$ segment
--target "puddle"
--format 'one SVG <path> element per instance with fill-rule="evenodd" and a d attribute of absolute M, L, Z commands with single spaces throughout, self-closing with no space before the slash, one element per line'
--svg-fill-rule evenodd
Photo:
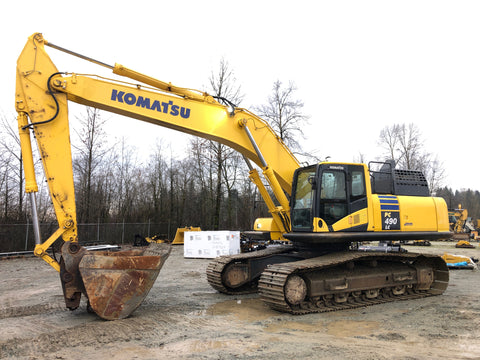
<path fill-rule="evenodd" d="M 206 314 L 211 315 L 230 315 L 235 317 L 240 320 L 249 321 L 257 321 L 266 319 L 270 317 L 279 315 L 277 311 L 272 310 L 259 299 L 244 299 L 240 300 L 231 300 L 215 304 L 211 306 L 206 310 Z"/>
<path fill-rule="evenodd" d="M 363 336 L 368 335 L 372 333 L 381 326 L 377 321 L 360 321 L 342 320 L 339 321 L 332 322 L 327 325 L 327 333 L 334 336 L 339 337 L 344 337 Z"/>
<path fill-rule="evenodd" d="M 344 337 L 365 336 L 373 333 L 380 328 L 380 323 L 376 321 L 356 321 L 350 320 L 326 321 L 322 320 L 314 323 L 299 321 L 292 316 L 292 321 L 279 321 L 265 325 L 264 330 L 269 333 L 276 333 L 288 331 L 311 333 L 316 333 L 320 332 L 339 337 Z M 211 315 L 232 316 L 239 320 L 251 322 L 260 321 L 273 317 L 278 317 L 281 313 L 272 310 L 259 299 L 243 299 L 241 300 L 229 300 L 215 304 L 204 310 L 202 315 Z"/>

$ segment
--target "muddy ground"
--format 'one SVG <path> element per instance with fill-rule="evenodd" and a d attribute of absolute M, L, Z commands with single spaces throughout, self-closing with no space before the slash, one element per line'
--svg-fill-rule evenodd
<path fill-rule="evenodd" d="M 83 301 L 81 308 L 72 312 L 64 309 L 61 286 L 56 271 L 41 260 L 35 258 L 13 259 L 0 261 L 0 358 L 31 359 L 293 359 L 480 359 L 480 272 L 476 270 L 450 270 L 450 284 L 444 295 L 421 299 L 384 304 L 352 310 L 297 316 L 275 312 L 262 304 L 256 295 L 228 296 L 217 293 L 208 285 L 205 272 L 209 259 L 183 259 L 183 246 L 175 246 L 148 297 L 129 319 L 106 322 L 87 312 Z M 438 243 L 430 247 L 408 247 L 410 251 L 442 254 L 446 251 L 480 258 L 480 249 L 477 242 L 475 249 L 455 249 L 453 243 Z"/>

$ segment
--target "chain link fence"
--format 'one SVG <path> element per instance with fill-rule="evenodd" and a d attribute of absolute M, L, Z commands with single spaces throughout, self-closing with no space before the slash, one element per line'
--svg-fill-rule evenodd
<path fill-rule="evenodd" d="M 126 244 L 133 243 L 136 234 L 146 237 L 157 235 L 162 238 L 173 240 L 177 228 L 177 224 L 167 223 L 154 223 L 150 222 L 140 223 L 130 223 L 122 222 L 120 223 L 100 223 L 78 224 L 78 234 L 79 244 L 83 245 L 106 244 Z M 25 224 L 0 224 L 0 252 L 32 251 L 35 248 L 33 226 L 30 222 Z M 59 226 L 55 223 L 40 223 L 41 240 L 45 241 Z"/>

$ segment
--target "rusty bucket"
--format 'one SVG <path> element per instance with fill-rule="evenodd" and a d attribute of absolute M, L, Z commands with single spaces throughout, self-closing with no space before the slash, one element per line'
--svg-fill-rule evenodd
<path fill-rule="evenodd" d="M 106 320 L 112 320 L 126 318 L 140 305 L 151 289 L 165 261 L 170 254 L 171 246 L 165 243 L 161 244 L 151 243 L 147 248 L 116 251 L 87 252 L 82 258 L 78 266 L 90 307 L 97 315 Z"/>

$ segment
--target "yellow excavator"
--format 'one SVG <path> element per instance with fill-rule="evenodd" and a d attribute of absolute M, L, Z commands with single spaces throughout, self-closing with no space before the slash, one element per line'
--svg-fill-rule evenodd
<path fill-rule="evenodd" d="M 474 248 L 474 245 L 470 243 L 469 239 L 477 240 L 478 234 L 473 225 L 469 219 L 468 214 L 468 210 L 464 208 L 463 209 L 460 203 L 457 208 L 449 210 L 450 229 L 453 233 L 453 239 L 458 241 L 454 247 L 461 248 Z"/>
<path fill-rule="evenodd" d="M 400 299 L 416 298 L 443 293 L 448 285 L 448 269 L 441 257 L 409 253 L 382 253 L 351 251 L 351 243 L 374 240 L 392 241 L 425 239 L 436 240 L 450 237 L 447 208 L 443 199 L 430 196 L 427 183 L 420 172 L 395 169 L 394 163 L 386 162 L 375 172 L 365 164 L 323 162 L 302 168 L 294 155 L 265 121 L 245 109 L 239 108 L 227 100 L 191 89 L 181 88 L 129 69 L 119 64 L 109 65 L 66 49 L 45 40 L 39 32 L 30 36 L 17 62 L 16 91 L 16 107 L 26 182 L 26 192 L 30 194 L 36 242 L 34 253 L 59 271 L 67 308 L 78 308 L 82 293 L 88 298 L 88 307 L 104 319 L 116 319 L 128 316 L 138 307 L 150 289 L 170 251 L 171 245 L 151 243 L 143 250 L 124 250 L 116 252 L 92 252 L 79 245 L 78 238 L 67 104 L 71 101 L 216 141 L 229 146 L 242 154 L 250 170 L 249 177 L 257 187 L 271 214 L 271 218 L 258 219 L 246 236 L 288 240 L 288 244 L 254 252 L 217 258 L 207 267 L 207 278 L 212 287 L 225 294 L 237 294 L 258 291 L 262 299 L 274 309 L 295 314 L 345 309 Z M 45 241 L 41 240 L 36 213 L 35 194 L 37 190 L 30 136 L 31 131 L 35 135 L 59 228 Z M 124 80 L 120 81 L 97 76 L 59 72 L 47 53 L 46 45 L 110 69 Z M 61 236 L 64 242 L 59 261 L 48 255 L 47 249 Z M 270 186 L 273 198 L 266 188 L 257 167 Z M 339 146 L 349 146 L 338 136 Z"/>

